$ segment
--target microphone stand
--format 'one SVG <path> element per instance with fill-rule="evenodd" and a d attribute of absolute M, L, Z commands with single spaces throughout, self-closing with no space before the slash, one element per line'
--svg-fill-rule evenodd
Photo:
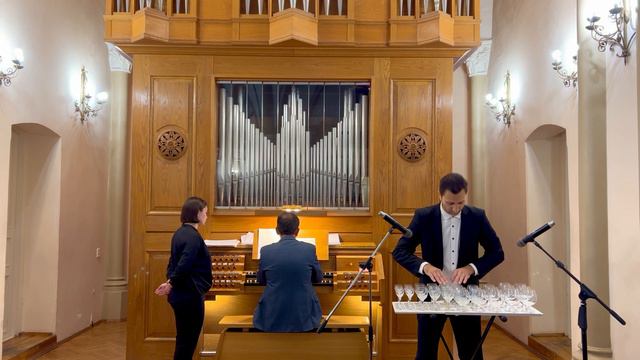
<path fill-rule="evenodd" d="M 378 252 L 380 248 L 394 229 L 394 227 L 390 227 L 386 234 L 378 244 L 366 261 L 360 264 L 360 270 L 351 281 L 348 287 L 329 313 L 316 332 L 320 333 L 325 329 L 328 322 L 334 313 L 341 304 L 350 291 L 355 285 L 365 269 L 369 270 L 369 294 L 368 298 L 369 312 L 369 326 L 368 330 L 369 350 L 369 359 L 373 360 L 373 337 L 372 314 L 372 297 L 371 286 L 372 276 L 371 272 L 373 259 Z"/>
<path fill-rule="evenodd" d="M 560 261 L 556 259 L 549 253 L 534 239 L 532 241 L 534 245 L 544 252 L 555 264 L 559 268 L 563 271 L 580 286 L 579 298 L 580 300 L 580 305 L 578 313 L 578 324 L 581 330 L 582 352 L 582 360 L 588 360 L 587 341 L 587 299 L 595 299 L 603 307 L 622 325 L 626 325 L 626 321 L 607 305 L 590 289 L 567 269 L 565 265 Z"/>

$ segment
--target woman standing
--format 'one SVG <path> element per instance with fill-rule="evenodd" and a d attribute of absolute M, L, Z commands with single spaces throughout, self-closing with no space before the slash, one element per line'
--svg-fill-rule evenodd
<path fill-rule="evenodd" d="M 185 202 L 181 211 L 181 218 L 182 226 L 175 231 L 171 243 L 171 255 L 167 269 L 167 281 L 159 286 L 154 292 L 158 295 L 168 295 L 168 300 L 174 311 L 176 326 L 176 343 L 174 355 L 174 360 L 191 360 L 199 338 L 204 318 L 204 297 L 212 285 L 211 262 L 210 255 L 202 237 L 197 230 L 199 225 L 205 225 L 207 218 L 207 202 L 199 197 L 190 197 Z"/>

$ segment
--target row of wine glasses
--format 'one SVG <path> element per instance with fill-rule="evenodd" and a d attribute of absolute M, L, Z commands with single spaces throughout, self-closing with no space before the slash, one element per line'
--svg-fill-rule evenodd
<path fill-rule="evenodd" d="M 415 293 L 419 302 L 424 303 L 429 297 L 431 302 L 449 304 L 453 302 L 458 305 L 465 306 L 471 304 L 477 307 L 500 308 L 514 309 L 533 306 L 537 300 L 537 295 L 535 290 L 525 284 L 512 284 L 503 282 L 496 285 L 484 283 L 479 286 L 471 284 L 467 286 L 463 286 L 459 284 L 445 284 L 439 285 L 434 283 L 424 284 L 420 283 L 412 284 L 394 284 L 394 291 L 400 303 L 406 295 L 407 302 L 411 302 Z"/>

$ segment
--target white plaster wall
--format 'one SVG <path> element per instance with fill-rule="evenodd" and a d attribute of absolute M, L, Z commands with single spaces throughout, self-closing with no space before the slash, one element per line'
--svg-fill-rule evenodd
<path fill-rule="evenodd" d="M 4 293 L 4 266 L 5 262 L 9 156 L 11 125 L 31 122 L 41 124 L 61 136 L 61 169 L 59 247 L 49 251 L 58 251 L 60 260 L 58 272 L 57 307 L 55 314 L 57 340 L 61 340 L 89 326 L 91 313 L 95 322 L 101 312 L 102 286 L 104 269 L 100 259 L 95 258 L 96 247 L 103 248 L 105 239 L 108 120 L 108 108 L 95 119 L 83 125 L 74 117 L 73 100 L 70 88 L 79 83 L 79 74 L 82 64 L 88 68 L 90 80 L 97 90 L 108 89 L 109 79 L 106 47 L 103 41 L 103 1 L 50 1 L 26 0 L 22 1 L 3 1 L 0 16 L 0 46 L 23 48 L 25 56 L 25 69 L 21 70 L 11 87 L 1 88 L 0 107 L 0 290 Z"/>
<path fill-rule="evenodd" d="M 640 297 L 640 290 L 636 276 L 640 271 L 640 173 L 638 107 L 638 98 L 637 45 L 632 48 L 632 54 L 626 66 L 623 61 L 609 54 L 606 58 L 607 144 L 607 175 L 609 255 L 609 293 L 611 305 L 627 322 L 626 327 L 611 319 L 610 323 L 613 354 L 615 359 L 636 359 L 640 350 L 638 335 L 640 331 L 640 312 L 637 307 Z M 589 307 L 599 307 L 597 303 L 591 302 Z"/>
<path fill-rule="evenodd" d="M 528 252 L 533 252 L 532 257 L 545 256 L 532 246 L 524 249 L 515 246 L 515 242 L 525 234 L 541 224 L 527 223 L 525 141 L 536 128 L 546 124 L 553 124 L 566 129 L 567 146 L 569 223 L 565 224 L 570 234 L 569 243 L 573 254 L 579 242 L 577 223 L 577 96 L 575 90 L 565 88 L 551 68 L 551 52 L 557 48 L 564 49 L 576 42 L 576 1 L 528 0 L 515 1 L 507 0 L 494 0 L 492 53 L 488 76 L 488 88 L 494 95 L 501 94 L 506 70 L 511 72 L 512 97 L 517 107 L 515 117 L 510 128 L 492 120 L 487 120 L 487 179 L 486 210 L 501 239 L 505 253 L 506 261 L 486 278 L 491 281 L 527 282 L 529 265 Z M 522 342 L 526 343 L 530 330 L 529 318 L 510 318 L 503 326 Z M 571 259 L 572 271 L 578 271 L 575 266 L 578 262 Z"/>
<path fill-rule="evenodd" d="M 453 78 L 453 101 L 452 156 L 452 170 L 461 174 L 468 178 L 470 176 L 469 145 L 469 139 L 470 127 L 469 120 L 470 116 L 469 111 L 469 79 L 464 66 L 460 66 L 454 73 Z"/>

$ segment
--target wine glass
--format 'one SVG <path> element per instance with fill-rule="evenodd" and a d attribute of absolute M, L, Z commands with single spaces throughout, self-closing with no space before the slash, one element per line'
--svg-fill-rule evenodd
<path fill-rule="evenodd" d="M 502 302 L 505 306 L 506 310 L 513 311 L 516 304 L 516 291 L 513 285 L 509 283 L 501 282 L 499 285 L 499 296 Z"/>
<path fill-rule="evenodd" d="M 469 290 L 470 295 L 474 295 L 478 293 L 480 289 L 479 286 L 474 284 L 471 284 L 467 286 L 468 292 Z"/>
<path fill-rule="evenodd" d="M 519 299 L 524 306 L 528 307 L 532 306 L 536 303 L 537 299 L 537 294 L 535 290 L 529 286 L 523 285 L 519 290 Z"/>
<path fill-rule="evenodd" d="M 441 294 L 443 298 L 447 305 L 448 306 L 449 306 L 454 297 L 453 288 L 448 284 L 446 284 L 441 286 Z"/>
<path fill-rule="evenodd" d="M 402 298 L 404 294 L 404 286 L 401 284 L 395 284 L 394 286 L 394 290 L 396 295 L 398 298 L 398 302 L 401 302 Z"/>
<path fill-rule="evenodd" d="M 404 291 L 408 298 L 408 302 L 412 301 L 412 298 L 415 292 L 414 288 L 412 284 L 405 284 L 404 287 Z"/>
<path fill-rule="evenodd" d="M 462 287 L 454 289 L 454 299 L 456 303 L 462 306 L 465 306 L 469 304 L 470 300 L 469 296 L 469 292 L 466 288 Z"/>
<path fill-rule="evenodd" d="M 471 290 L 469 291 L 470 297 L 471 302 L 476 306 L 479 308 L 481 308 L 488 303 L 486 297 L 485 299 L 484 290 L 479 288 L 476 290 Z"/>
<path fill-rule="evenodd" d="M 440 297 L 442 293 L 441 291 L 441 287 L 439 285 L 435 284 L 432 284 L 434 285 L 430 287 L 428 291 L 432 302 L 436 302 Z"/>
<path fill-rule="evenodd" d="M 484 296 L 488 303 L 488 307 L 491 309 L 496 310 L 499 308 L 499 300 L 498 289 L 492 284 L 483 284 L 482 283 L 481 288 L 484 292 Z"/>
<path fill-rule="evenodd" d="M 421 303 L 425 303 L 424 302 L 428 296 L 428 292 L 426 286 L 423 284 L 419 283 L 414 285 L 416 295 Z"/>

